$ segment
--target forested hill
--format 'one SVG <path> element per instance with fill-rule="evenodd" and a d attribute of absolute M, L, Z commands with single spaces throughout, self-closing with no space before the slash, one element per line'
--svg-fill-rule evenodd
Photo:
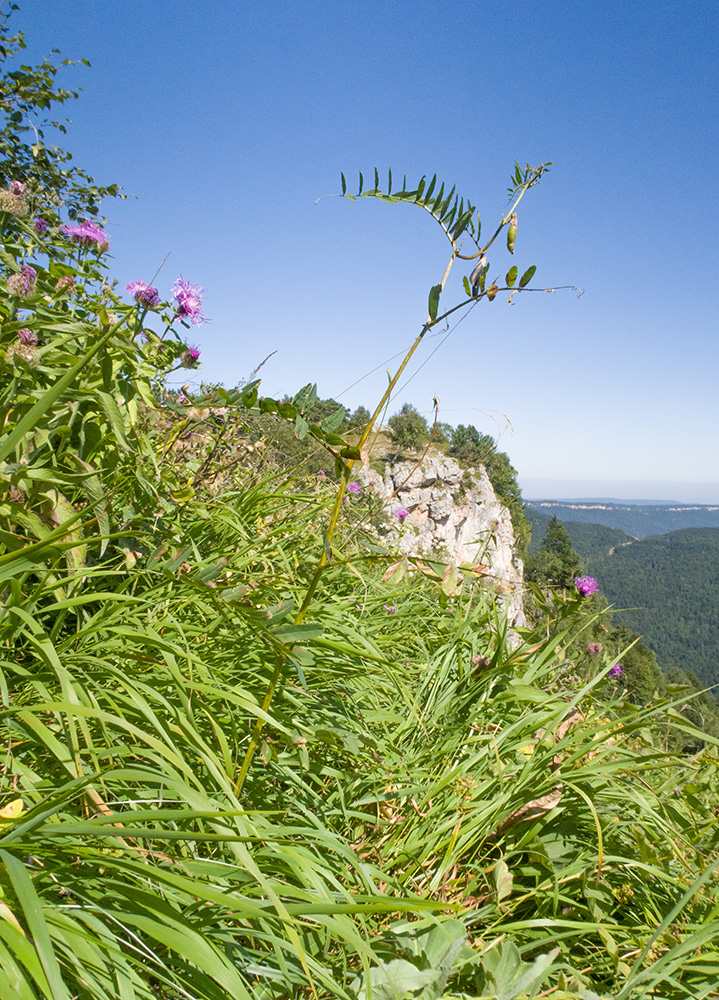
<path fill-rule="evenodd" d="M 692 528 L 635 540 L 619 529 L 568 520 L 564 525 L 572 545 L 611 604 L 620 611 L 622 620 L 642 637 L 643 642 L 654 651 L 663 671 L 675 667 L 695 674 L 704 685 L 719 684 L 719 528 Z M 549 517 L 530 508 L 527 513 L 532 527 L 532 550 L 536 551 L 541 544 Z"/>
<path fill-rule="evenodd" d="M 562 522 L 584 522 L 619 529 L 636 538 L 641 538 L 689 528 L 719 528 L 719 505 L 693 505 L 676 503 L 658 504 L 638 504 L 616 501 L 590 499 L 568 501 L 546 500 L 529 500 L 524 503 L 528 510 L 544 514 L 549 518 L 555 514 Z"/>

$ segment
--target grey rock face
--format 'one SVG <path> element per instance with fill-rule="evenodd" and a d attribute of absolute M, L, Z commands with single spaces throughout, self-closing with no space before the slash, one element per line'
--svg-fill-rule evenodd
<path fill-rule="evenodd" d="M 370 469 L 362 468 L 358 477 L 364 488 L 387 502 L 385 508 L 390 515 L 401 508 L 409 513 L 406 519 L 391 526 L 385 536 L 388 543 L 399 552 L 414 556 L 435 556 L 447 562 L 481 564 L 486 567 L 484 578 L 506 602 L 510 624 L 524 625 L 522 597 L 523 565 L 515 550 L 515 540 L 509 511 L 499 502 L 483 466 L 465 471 L 454 460 L 441 456 L 427 456 L 417 468 L 413 462 L 402 462 L 386 466 L 384 478 Z"/>

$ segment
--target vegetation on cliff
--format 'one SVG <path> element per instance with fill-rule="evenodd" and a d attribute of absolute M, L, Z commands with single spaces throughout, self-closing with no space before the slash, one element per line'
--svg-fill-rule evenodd
<path fill-rule="evenodd" d="M 0 995 L 28 1000 L 221 1000 L 287 998 L 502 998 L 710 997 L 719 974 L 716 740 L 690 756 L 669 746 L 667 733 L 698 734 L 670 696 L 641 708 L 625 697 L 612 660 L 589 657 L 584 644 L 597 618 L 591 601 L 572 588 L 538 600 L 538 623 L 510 636 L 492 591 L 471 572 L 451 591 L 420 571 L 392 585 L 392 557 L 366 531 L 351 473 L 405 363 L 355 441 L 334 409 L 320 412 L 311 385 L 287 400 L 261 397 L 258 384 L 177 396 L 166 391 L 168 372 L 198 365 L 186 333 L 204 320 L 200 290 L 181 278 L 164 291 L 137 280 L 122 294 L 108 280 L 106 233 L 90 216 L 102 192 L 90 185 L 75 219 L 42 159 L 24 150 L 12 162 L 1 194 L 0 360 L 0 697 L 3 770 L 0 779 Z M 476 208 L 424 178 L 414 190 L 371 189 L 357 194 L 417 204 L 432 215 L 450 242 L 451 265 L 468 258 L 467 301 L 440 312 L 444 277 L 429 293 L 429 313 L 410 355 L 431 327 L 467 303 L 485 305 L 517 288 L 517 266 L 495 281 L 485 254 L 501 234 L 514 252 L 516 207 L 545 168 L 515 168 L 509 209 L 483 245 Z M 301 476 L 268 460 L 262 421 L 322 448 L 333 475 Z M 5 127 L 19 146 L 12 77 L 5 75 Z M 58 211 L 40 214 L 30 194 L 48 187 Z M 1 52 L 7 60 L 20 44 L 5 32 Z"/>

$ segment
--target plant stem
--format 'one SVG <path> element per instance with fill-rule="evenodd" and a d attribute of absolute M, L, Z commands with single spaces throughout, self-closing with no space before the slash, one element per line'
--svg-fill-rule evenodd
<path fill-rule="evenodd" d="M 337 525 L 350 473 L 356 460 L 351 458 L 346 464 L 339 486 L 326 535 L 324 547 L 300 608 L 294 620 L 294 624 L 298 625 L 302 622 L 311 603 L 323 571 L 331 555 L 330 547 Z M 445 317 L 437 317 L 433 321 L 429 315 L 419 334 L 413 343 L 391 379 L 370 420 L 363 431 L 358 443 L 359 449 L 363 447 L 371 433 L 375 422 L 381 413 L 404 370 L 428 331 Z M 258 717 L 252 731 L 249 744 L 239 772 L 236 784 L 237 794 L 241 793 L 245 781 L 253 758 L 261 739 L 264 726 L 263 717 Z M 287 658 L 287 652 L 283 651 L 277 653 L 274 668 L 267 687 L 261 708 L 265 714 L 268 710 Z M 458 252 L 455 244 L 452 254 L 440 283 L 441 289 L 445 286 Z"/>

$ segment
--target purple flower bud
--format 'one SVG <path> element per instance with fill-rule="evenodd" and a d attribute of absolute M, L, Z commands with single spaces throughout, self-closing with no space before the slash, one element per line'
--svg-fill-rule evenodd
<path fill-rule="evenodd" d="M 20 267 L 20 272 L 9 276 L 6 282 L 7 289 L 13 295 L 29 297 L 33 295 L 35 291 L 35 285 L 37 273 L 32 266 L 25 264 Z"/>
<path fill-rule="evenodd" d="M 199 359 L 201 352 L 199 348 L 195 346 L 188 346 L 181 356 L 182 367 L 190 369 L 195 368 L 199 365 Z"/>
<path fill-rule="evenodd" d="M 151 308 L 159 306 L 160 302 L 158 290 L 154 287 L 145 282 L 139 281 L 133 281 L 126 286 L 126 290 L 133 295 L 136 302 L 141 305 Z"/>
<path fill-rule="evenodd" d="M 597 582 L 594 578 L 587 576 L 583 576 L 575 578 L 575 584 L 579 593 L 585 597 L 597 592 L 598 588 Z"/>
<path fill-rule="evenodd" d="M 47 222 L 43 217 L 39 217 L 34 221 L 33 227 L 36 233 L 41 235 L 46 232 L 49 227 Z"/>

